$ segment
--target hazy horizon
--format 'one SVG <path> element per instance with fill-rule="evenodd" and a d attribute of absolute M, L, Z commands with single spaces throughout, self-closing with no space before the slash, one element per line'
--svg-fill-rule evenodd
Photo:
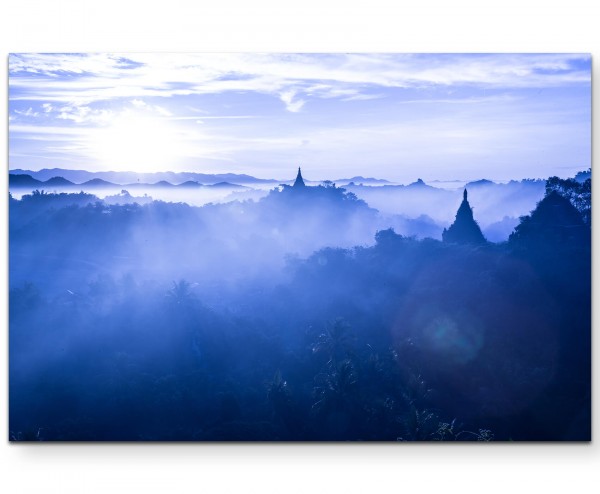
<path fill-rule="evenodd" d="M 409 185 L 421 180 L 428 184 L 435 184 L 445 188 L 441 184 L 459 184 L 455 187 L 461 187 L 470 182 L 481 180 L 489 180 L 499 184 L 504 184 L 514 180 L 545 180 L 550 176 L 526 176 L 517 178 L 493 179 L 487 176 L 480 176 L 476 178 L 465 179 L 460 177 L 441 179 L 433 177 L 425 181 L 420 176 L 402 181 L 392 180 L 385 176 L 379 176 L 368 174 L 330 176 L 306 177 L 303 170 L 303 177 L 306 182 L 317 184 L 329 180 L 343 180 L 361 177 L 367 179 L 385 180 L 390 185 Z M 230 172 L 223 170 L 215 173 L 193 170 L 186 170 L 174 171 L 169 169 L 153 171 L 135 171 L 126 169 L 122 170 L 113 169 L 99 170 L 80 168 L 71 169 L 58 166 L 57 167 L 29 168 L 18 168 L 9 169 L 9 173 L 16 171 L 32 172 L 36 173 L 55 170 L 67 170 L 72 172 L 105 173 L 123 173 L 143 175 L 164 174 L 172 173 L 177 174 L 238 175 L 247 175 L 260 180 L 276 181 L 282 183 L 293 182 L 297 173 L 297 168 L 291 169 L 290 175 L 286 177 L 260 176 L 245 172 Z M 573 178 L 578 172 L 586 172 L 589 168 L 574 168 L 570 173 L 554 174 L 561 178 Z"/>
<path fill-rule="evenodd" d="M 591 56 L 584 54 L 178 54 L 11 54 L 9 58 L 9 170 L 55 168 L 94 171 L 233 173 L 286 180 L 301 166 L 306 179 L 316 181 L 360 176 L 386 179 L 398 183 L 482 179 L 501 181 L 528 178 L 567 177 L 591 167 Z"/>

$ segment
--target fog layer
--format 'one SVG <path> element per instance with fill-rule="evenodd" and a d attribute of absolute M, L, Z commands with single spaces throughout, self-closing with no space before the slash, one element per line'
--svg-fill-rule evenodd
<path fill-rule="evenodd" d="M 470 187 L 469 196 L 476 221 L 486 214 L 512 218 L 531 200 L 535 202 L 504 243 L 440 242 L 442 227 L 454 221 L 460 200 L 459 191 L 420 191 L 421 184 L 400 189 L 325 186 L 276 188 L 261 199 L 196 206 L 147 200 L 138 205 L 130 193 L 118 192 L 106 202 L 91 194 L 32 194 L 10 199 L 9 237 L 10 273 L 10 436 L 11 440 L 587 440 L 591 435 L 591 279 L 590 184 L 555 179 L 541 189 L 542 200 L 535 205 L 539 184 L 521 184 L 523 195 L 532 187 L 530 199 Z M 508 211 L 494 211 L 493 203 L 514 205 Z M 357 196 L 373 194 L 369 204 Z M 409 196 L 423 201 L 419 210 Z M 403 203 L 406 217 L 397 213 Z"/>

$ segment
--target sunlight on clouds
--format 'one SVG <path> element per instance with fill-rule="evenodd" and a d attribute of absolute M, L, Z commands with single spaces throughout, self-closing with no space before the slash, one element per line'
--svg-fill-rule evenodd
<path fill-rule="evenodd" d="M 300 162 L 319 173 L 319 178 L 331 178 L 342 165 L 345 172 L 360 175 L 368 168 L 371 174 L 394 180 L 415 180 L 416 168 L 422 178 L 450 175 L 472 179 L 502 177 L 524 178 L 560 174 L 558 167 L 589 166 L 590 92 L 590 55 L 583 54 L 193 54 L 138 53 L 134 54 L 12 54 L 9 58 L 10 167 L 40 168 L 80 160 L 80 166 L 108 169 L 167 169 L 184 171 L 219 165 L 214 160 L 227 160 L 227 171 L 285 176 L 291 163 Z M 29 153 L 47 157 L 43 160 L 26 160 L 19 157 Z M 73 149 L 64 148 L 63 143 L 79 145 Z"/>
<path fill-rule="evenodd" d="M 125 112 L 113 120 L 109 126 L 91 131 L 89 137 L 91 156 L 103 166 L 108 169 L 114 168 L 145 172 L 164 170 L 174 166 L 174 162 L 185 144 L 179 131 L 163 118 L 137 114 L 132 112 Z"/>
<path fill-rule="evenodd" d="M 292 90 L 281 92 L 280 96 L 281 100 L 285 103 L 286 109 L 292 112 L 298 112 L 304 105 L 306 101 L 299 99 L 294 100 L 296 95 L 296 91 Z"/>
<path fill-rule="evenodd" d="M 14 112 L 18 115 L 29 117 L 34 117 L 38 116 L 38 112 L 34 112 L 33 108 L 30 107 L 26 110 L 15 110 Z"/>
<path fill-rule="evenodd" d="M 86 102 L 125 98 L 203 94 L 230 91 L 252 91 L 279 96 L 290 112 L 297 112 L 303 105 L 297 97 L 307 95 L 318 98 L 352 98 L 369 97 L 371 87 L 391 88 L 424 87 L 433 85 L 450 86 L 464 84 L 493 87 L 555 87 L 567 84 L 589 84 L 589 56 L 584 54 L 494 55 L 426 55 L 370 54 L 301 55 L 263 54 L 186 54 L 84 55 L 14 54 L 9 57 L 10 85 L 21 92 L 10 97 L 20 99 L 34 99 L 46 96 L 47 101 Z M 60 77 L 66 73 L 73 77 Z"/>

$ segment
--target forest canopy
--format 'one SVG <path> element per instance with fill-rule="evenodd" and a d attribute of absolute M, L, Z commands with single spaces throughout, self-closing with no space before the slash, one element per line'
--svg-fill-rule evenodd
<path fill-rule="evenodd" d="M 529 215 L 522 217 L 507 242 L 463 242 L 459 237 L 418 239 L 376 226 L 377 211 L 354 194 L 331 183 L 299 189 L 282 185 L 261 199 L 193 207 L 181 202 L 109 203 L 87 193 L 72 194 L 32 193 L 10 201 L 10 440 L 479 440 L 589 440 L 591 436 L 591 180 L 564 180 L 553 177 L 546 182 L 546 195 Z"/>

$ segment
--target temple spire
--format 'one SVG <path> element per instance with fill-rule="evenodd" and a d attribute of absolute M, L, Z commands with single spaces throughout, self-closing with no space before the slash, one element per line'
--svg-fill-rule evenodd
<path fill-rule="evenodd" d="M 444 242 L 468 244 L 485 244 L 486 240 L 481 231 L 480 227 L 474 219 L 472 209 L 467 198 L 467 189 L 465 188 L 463 192 L 463 200 L 458 209 L 454 223 L 448 229 L 444 229 L 442 236 Z"/>
<path fill-rule="evenodd" d="M 293 185 L 293 187 L 305 187 L 305 184 L 301 174 L 301 169 L 299 166 L 298 171 L 298 173 L 295 181 Z"/>

